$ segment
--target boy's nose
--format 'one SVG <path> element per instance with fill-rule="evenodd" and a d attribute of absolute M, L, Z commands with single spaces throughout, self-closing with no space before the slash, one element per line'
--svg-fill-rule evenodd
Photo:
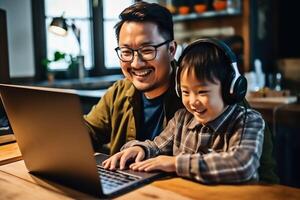
<path fill-rule="evenodd" d="M 190 104 L 193 106 L 196 106 L 200 104 L 200 102 L 195 95 L 190 95 L 190 99 L 188 100 L 190 100 Z"/>

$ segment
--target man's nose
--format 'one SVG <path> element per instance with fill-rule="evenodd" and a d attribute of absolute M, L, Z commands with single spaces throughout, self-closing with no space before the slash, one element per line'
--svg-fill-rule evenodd
<path fill-rule="evenodd" d="M 133 59 L 131 63 L 131 66 L 136 67 L 137 67 L 144 64 L 144 62 L 141 56 L 138 52 L 139 51 L 134 51 L 133 55 Z"/>

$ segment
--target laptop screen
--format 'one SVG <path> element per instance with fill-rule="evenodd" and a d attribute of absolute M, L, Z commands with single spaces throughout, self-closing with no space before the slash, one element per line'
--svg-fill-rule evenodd
<path fill-rule="evenodd" d="M 0 131 L 4 131 L 3 132 L 4 133 L 12 133 L 12 130 L 11 130 L 9 122 L 5 111 L 1 100 L 0 98 Z M 1 134 L 2 132 L 0 132 Z"/>

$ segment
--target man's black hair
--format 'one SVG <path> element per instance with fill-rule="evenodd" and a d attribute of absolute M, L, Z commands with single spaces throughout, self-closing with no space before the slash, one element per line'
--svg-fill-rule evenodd
<path fill-rule="evenodd" d="M 121 28 L 125 21 L 126 22 L 151 22 L 157 25 L 160 32 L 165 39 L 169 40 L 173 40 L 174 38 L 173 22 L 172 15 L 168 9 L 158 4 L 154 3 L 148 3 L 143 1 L 139 1 L 123 10 L 120 14 L 119 17 L 120 21 L 114 26 L 117 39 L 119 42 L 119 36 Z"/>

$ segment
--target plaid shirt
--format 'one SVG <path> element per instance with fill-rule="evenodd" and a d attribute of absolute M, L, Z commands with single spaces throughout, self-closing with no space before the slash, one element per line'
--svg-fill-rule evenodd
<path fill-rule="evenodd" d="M 184 109 L 180 109 L 170 121 L 164 131 L 152 141 L 148 140 L 142 142 L 135 140 L 129 142 L 124 145 L 122 149 L 137 145 L 142 146 L 146 154 L 146 159 L 160 155 L 172 155 L 176 156 L 176 173 L 180 176 L 191 178 L 204 183 L 238 183 L 253 180 L 258 180 L 258 173 L 257 171 L 262 150 L 264 128 L 265 124 L 260 114 L 256 111 L 252 109 L 247 109 L 238 105 L 232 105 L 227 108 L 218 118 L 204 125 L 199 124 L 192 114 Z"/>

